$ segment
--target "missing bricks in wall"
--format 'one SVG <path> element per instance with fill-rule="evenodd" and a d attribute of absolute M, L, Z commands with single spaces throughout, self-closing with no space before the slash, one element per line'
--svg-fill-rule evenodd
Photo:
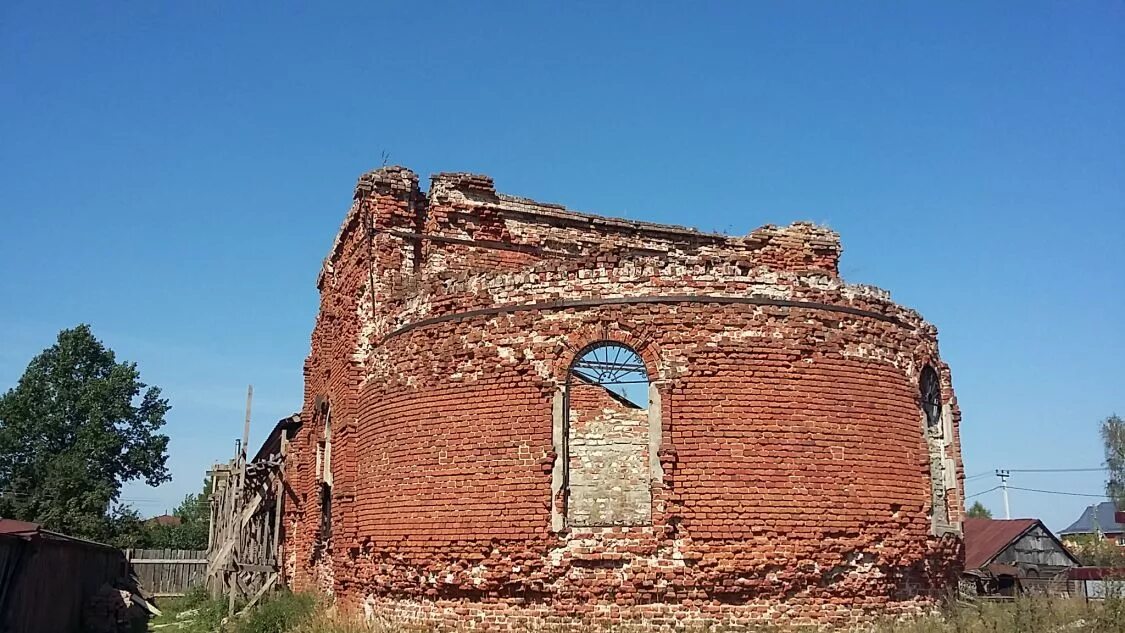
<path fill-rule="evenodd" d="M 422 242 L 426 240 L 448 244 L 466 246 L 485 249 L 508 251 L 529 254 L 539 256 L 545 256 L 563 258 L 573 258 L 578 256 L 573 254 L 559 251 L 554 251 L 535 246 L 514 245 L 492 240 L 464 239 L 396 230 L 391 230 L 386 232 L 396 237 L 411 241 L 415 249 L 420 250 Z"/>
<path fill-rule="evenodd" d="M 725 237 L 679 227 L 593 216 L 496 192 L 488 176 L 438 173 L 425 194 L 412 171 L 389 166 L 363 176 L 320 277 L 321 307 L 306 364 L 306 419 L 325 420 L 330 399 L 333 425 L 306 424 L 294 439 L 286 480 L 302 503 L 286 508 L 287 579 L 294 588 L 318 587 L 335 595 L 341 610 L 452 627 L 471 619 L 493 630 L 549 624 L 579 628 L 608 614 L 671 629 L 685 622 L 739 624 L 769 619 L 828 624 L 929 610 L 954 584 L 959 571 L 962 500 L 959 412 L 933 327 L 876 288 L 849 284 L 838 276 L 839 236 L 809 223 L 762 227 L 743 237 Z M 325 478 L 319 461 L 330 461 L 330 506 L 316 501 Z"/>

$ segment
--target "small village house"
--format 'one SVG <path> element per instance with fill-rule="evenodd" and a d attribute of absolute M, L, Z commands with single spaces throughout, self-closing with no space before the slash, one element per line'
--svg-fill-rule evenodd
<path fill-rule="evenodd" d="M 1060 532 L 1060 536 L 1065 540 L 1084 536 L 1093 535 L 1109 540 L 1119 546 L 1125 547 L 1125 512 L 1117 512 L 1113 501 L 1106 501 L 1095 505 L 1088 506 L 1080 517 L 1072 524 Z"/>

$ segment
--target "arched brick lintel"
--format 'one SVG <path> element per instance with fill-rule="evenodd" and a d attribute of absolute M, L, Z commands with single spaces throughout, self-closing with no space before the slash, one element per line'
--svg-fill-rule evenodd
<path fill-rule="evenodd" d="M 628 347 L 638 354 L 645 366 L 649 384 L 661 382 L 665 374 L 662 365 L 658 346 L 651 335 L 641 329 L 636 329 L 615 321 L 604 321 L 600 324 L 579 326 L 565 337 L 556 348 L 552 364 L 552 375 L 557 386 L 566 385 L 567 377 L 573 365 L 587 349 L 596 344 L 606 342 L 617 343 Z"/>

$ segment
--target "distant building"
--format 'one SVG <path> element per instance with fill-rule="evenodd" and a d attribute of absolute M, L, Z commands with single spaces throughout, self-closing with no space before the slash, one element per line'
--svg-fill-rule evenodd
<path fill-rule="evenodd" d="M 1094 505 L 1088 506 L 1080 517 L 1071 525 L 1059 533 L 1063 539 L 1087 535 L 1100 535 L 1104 538 L 1113 542 L 1120 546 L 1125 547 L 1125 513 L 1117 512 L 1114 504 L 1111 500 Z"/>
<path fill-rule="evenodd" d="M 965 564 L 966 573 L 984 575 L 1001 580 L 999 589 L 1014 585 L 1018 579 L 1044 579 L 1053 578 L 1070 568 L 1080 565 L 1079 561 L 1067 551 L 1061 542 L 1038 519 L 1022 519 L 1002 520 L 978 518 L 966 518 L 964 522 Z"/>
<path fill-rule="evenodd" d="M 182 519 L 177 516 L 167 514 L 163 514 L 149 519 L 145 522 L 149 525 L 175 527 L 182 525 Z"/>

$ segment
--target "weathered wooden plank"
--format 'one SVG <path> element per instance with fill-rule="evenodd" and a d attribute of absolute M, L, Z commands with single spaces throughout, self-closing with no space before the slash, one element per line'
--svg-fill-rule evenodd
<path fill-rule="evenodd" d="M 283 444 L 280 456 L 250 464 L 246 459 L 247 447 L 243 441 L 235 458 L 223 466 L 215 465 L 212 473 L 222 473 L 221 477 L 214 477 L 215 484 L 211 501 L 211 522 L 206 564 L 202 579 L 214 596 L 227 592 L 231 601 L 238 597 L 249 599 L 277 584 L 282 512 L 281 496 L 285 494 L 284 463 L 288 447 Z"/>
<path fill-rule="evenodd" d="M 244 608 L 240 611 L 240 615 L 245 613 L 257 603 L 274 585 L 277 579 L 277 574 L 275 573 L 270 575 L 254 595 Z"/>
<path fill-rule="evenodd" d="M 254 564 L 242 563 L 236 563 L 238 571 L 245 571 L 263 573 L 272 573 L 277 571 L 277 568 L 273 565 Z"/>

